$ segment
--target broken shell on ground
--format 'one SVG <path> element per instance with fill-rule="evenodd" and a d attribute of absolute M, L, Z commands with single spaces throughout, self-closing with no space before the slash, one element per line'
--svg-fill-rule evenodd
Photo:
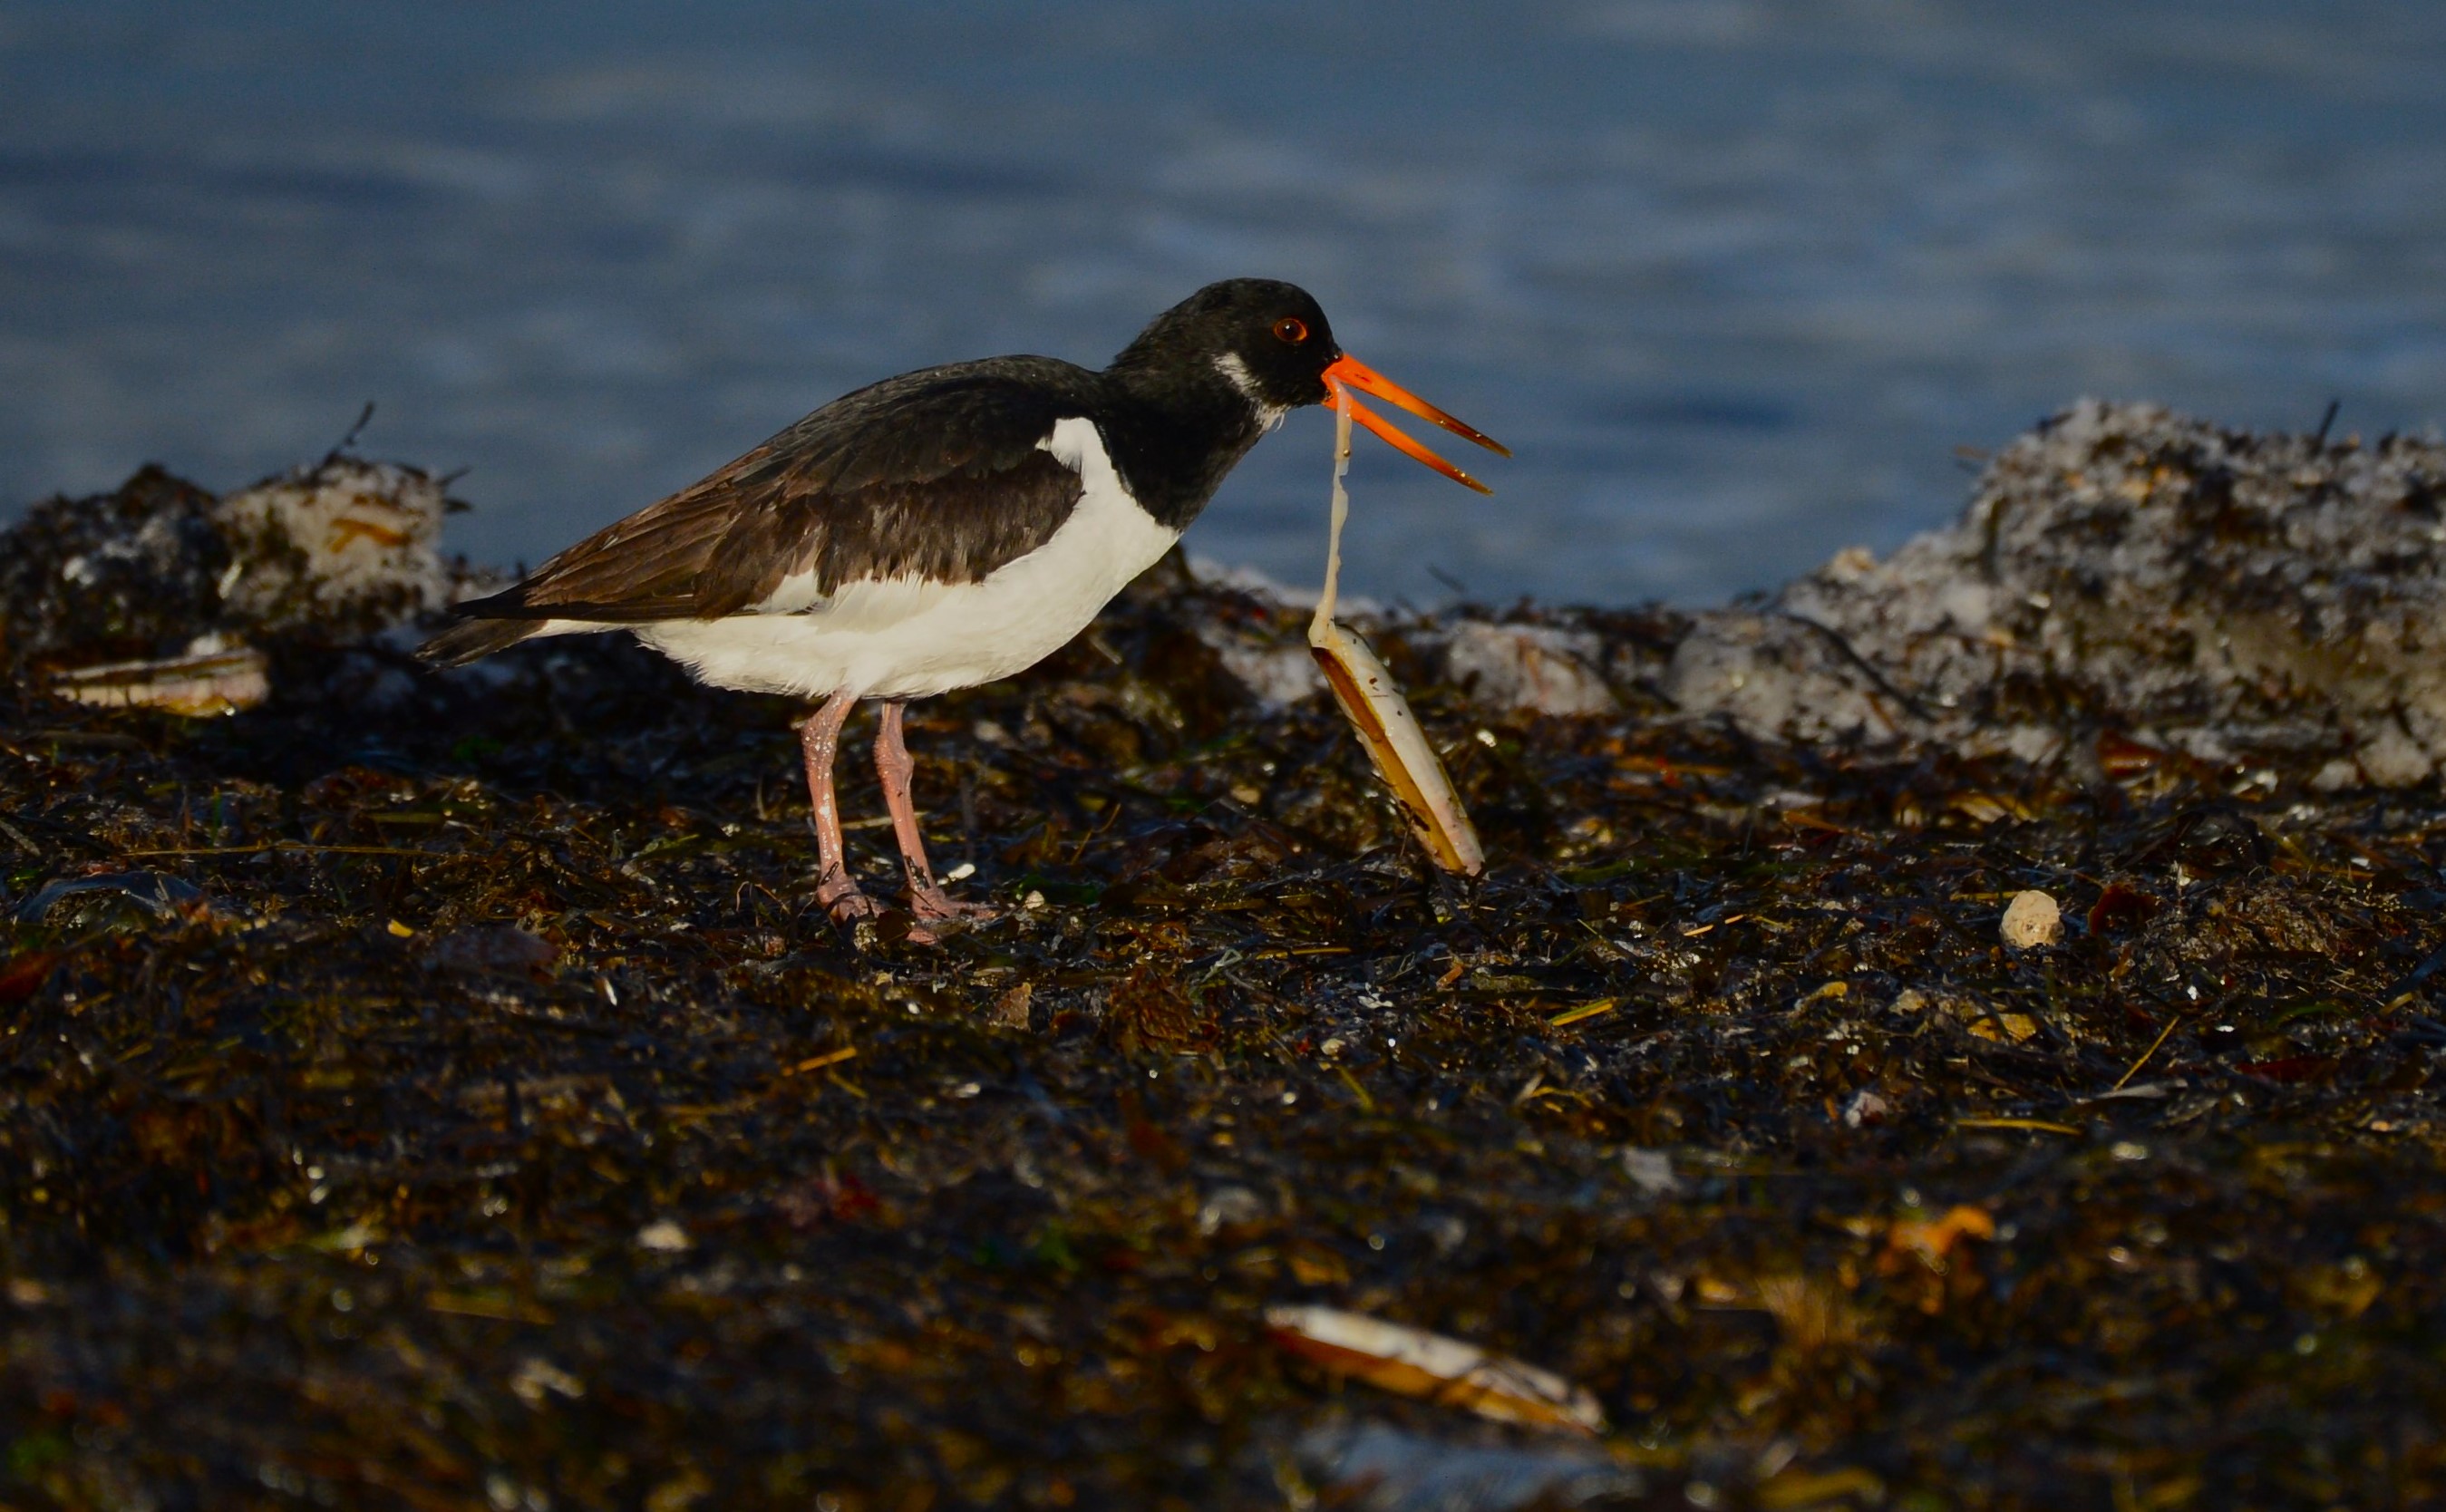
<path fill-rule="evenodd" d="M 57 672 L 50 679 L 49 691 L 65 700 L 103 707 L 148 707 L 196 719 L 228 715 L 254 707 L 270 697 L 268 662 L 260 650 L 219 635 L 208 635 L 195 641 L 184 654 L 174 657 L 106 663 Z"/>
<path fill-rule="evenodd" d="M 1390 1391 L 1464 1408 L 1494 1420 L 1595 1434 L 1605 1430 L 1604 1414 L 1592 1395 L 1554 1373 L 1450 1337 L 1353 1313 L 1311 1304 L 1268 1307 L 1265 1316 L 1273 1339 L 1283 1347 L 1336 1373 L 1352 1375 Z"/>

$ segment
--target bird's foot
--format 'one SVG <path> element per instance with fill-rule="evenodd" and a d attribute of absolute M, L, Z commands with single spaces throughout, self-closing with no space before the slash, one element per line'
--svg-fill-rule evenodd
<path fill-rule="evenodd" d="M 960 902 L 950 897 L 939 885 L 913 886 L 910 890 L 910 909 L 913 917 L 921 921 L 934 922 L 956 921 L 982 923 L 999 917 L 1000 910 L 989 904 Z"/>
<path fill-rule="evenodd" d="M 819 885 L 817 897 L 836 923 L 859 924 L 858 936 L 862 947 L 875 943 L 900 943 L 923 946 L 939 944 L 941 937 L 927 924 L 979 917 L 975 905 L 958 905 L 935 891 L 947 912 L 932 912 L 913 897 L 910 912 L 895 916 L 894 911 L 858 888 L 846 874 L 837 874 Z"/>
<path fill-rule="evenodd" d="M 855 881 L 845 873 L 836 873 L 819 883 L 817 898 L 837 923 L 845 923 L 879 917 L 884 910 L 882 905 L 859 889 Z"/>

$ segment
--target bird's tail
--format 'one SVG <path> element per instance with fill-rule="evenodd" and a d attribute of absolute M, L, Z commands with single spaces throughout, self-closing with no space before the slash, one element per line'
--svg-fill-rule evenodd
<path fill-rule="evenodd" d="M 533 619 L 469 618 L 463 618 L 439 632 L 421 646 L 416 653 L 421 659 L 440 666 L 458 666 L 516 644 L 543 628 L 543 621 Z"/>

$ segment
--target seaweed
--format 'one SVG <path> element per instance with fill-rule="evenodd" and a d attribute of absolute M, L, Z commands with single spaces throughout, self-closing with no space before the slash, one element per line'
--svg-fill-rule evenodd
<path fill-rule="evenodd" d="M 0 694 L 0 1498 L 10 1506 L 787 1507 L 1454 1505 L 2137 1507 L 2418 1504 L 2446 1482 L 2438 1056 L 2446 1051 L 2446 815 L 2434 790 L 2338 787 L 2319 753 L 2225 763 L 2102 733 L 2079 763 L 1843 739 L 1785 745 L 1638 697 L 1571 719 L 1492 708 L 1388 646 L 1487 846 L 1480 880 L 1430 866 L 1326 701 L 1267 702 L 1230 672 L 1204 626 L 1298 646 L 1304 615 L 1169 568 L 1026 677 L 912 708 L 929 845 L 1009 917 L 916 947 L 902 917 L 837 928 L 818 906 L 786 704 L 702 691 L 626 644 L 550 642 L 453 680 L 414 673 L 378 644 L 292 647 L 264 706 L 211 722 Z M 1594 1397 L 1608 1432 L 1557 1442 L 1330 1373 L 1272 1336 L 1269 1308 L 1328 1306 L 1443 1335 L 1561 1375 Z M 2004 907 L 2033 890 L 2059 905 L 2057 939 L 2006 947 Z M 868 828 L 852 844 L 881 885 L 889 850 Z M 844 808 L 882 812 L 863 775 Z"/>

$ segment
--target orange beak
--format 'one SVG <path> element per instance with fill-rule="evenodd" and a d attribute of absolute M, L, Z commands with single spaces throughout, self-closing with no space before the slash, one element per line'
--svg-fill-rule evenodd
<path fill-rule="evenodd" d="M 1512 455 L 1506 447 L 1434 405 L 1423 401 L 1346 354 L 1330 363 L 1323 376 L 1353 389 L 1373 395 L 1477 444 L 1506 457 Z M 1479 493 L 1491 495 L 1493 491 L 1389 424 L 1386 420 L 1352 398 L 1348 398 L 1353 420 L 1401 452 L 1435 471 Z M 1324 402 L 1328 409 L 1336 408 L 1334 391 L 1329 386 Z"/>

